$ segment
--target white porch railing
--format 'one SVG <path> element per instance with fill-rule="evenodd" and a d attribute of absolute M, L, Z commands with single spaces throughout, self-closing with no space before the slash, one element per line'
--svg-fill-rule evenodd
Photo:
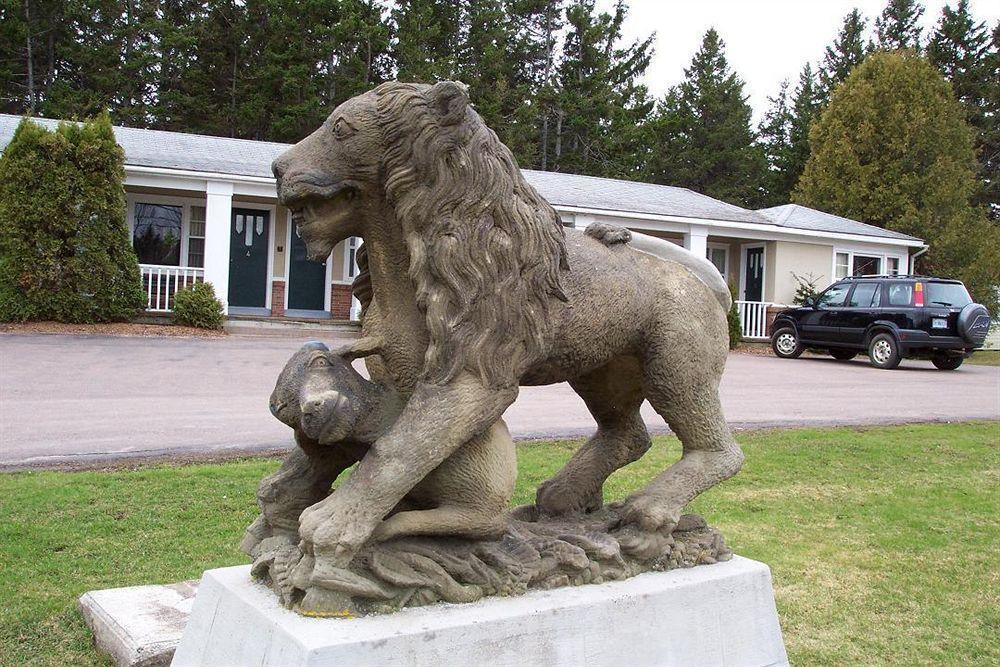
<path fill-rule="evenodd" d="M 736 303 L 742 327 L 742 334 L 745 339 L 763 339 L 767 338 L 767 312 L 768 308 L 771 304 L 767 302 L 747 301 L 743 301 L 737 300 Z"/>
<path fill-rule="evenodd" d="M 171 312 L 173 307 L 173 299 L 177 291 L 198 282 L 204 281 L 204 268 L 139 264 L 142 284 L 147 296 L 147 305 L 146 310 L 152 312 Z"/>

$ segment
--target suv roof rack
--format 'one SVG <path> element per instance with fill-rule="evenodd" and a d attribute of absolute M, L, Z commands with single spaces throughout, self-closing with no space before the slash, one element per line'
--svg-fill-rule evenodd
<path fill-rule="evenodd" d="M 854 276 L 847 276 L 840 280 L 851 280 L 877 278 L 896 279 L 917 279 L 940 280 L 929 276 L 914 274 L 864 274 L 866 275 Z"/>

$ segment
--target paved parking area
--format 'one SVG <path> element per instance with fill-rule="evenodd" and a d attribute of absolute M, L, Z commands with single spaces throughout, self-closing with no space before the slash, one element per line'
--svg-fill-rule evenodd
<path fill-rule="evenodd" d="M 266 403 L 279 369 L 305 339 L 230 336 L 222 339 L 155 338 L 0 334 L 0 466 L 45 465 L 136 456 L 218 453 L 237 450 L 257 451 L 291 446 L 290 430 L 271 417 Z M 1000 367 L 966 365 L 954 372 L 937 371 L 927 362 L 906 362 L 896 371 L 877 371 L 861 358 L 847 363 L 813 357 L 790 361 L 763 356 L 731 355 L 721 389 L 727 417 L 736 427 L 897 423 L 938 420 L 1000 419 Z M 505 416 L 516 438 L 588 435 L 595 426 L 583 404 L 567 385 L 522 389 L 520 397 Z M 665 431 L 664 423 L 646 404 L 643 414 L 653 430 Z"/>

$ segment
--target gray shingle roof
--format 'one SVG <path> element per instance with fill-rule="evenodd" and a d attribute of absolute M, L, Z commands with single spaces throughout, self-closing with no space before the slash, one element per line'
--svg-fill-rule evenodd
<path fill-rule="evenodd" d="M 796 204 L 789 204 L 756 211 L 778 226 L 798 229 L 880 237 L 908 240 L 920 240 L 915 237 L 828 213 Z"/>
<path fill-rule="evenodd" d="M 754 212 L 698 193 L 686 188 L 562 173 L 523 170 L 527 180 L 552 204 L 585 208 L 749 223 L 766 224 L 770 222 Z"/>
<path fill-rule="evenodd" d="M 755 212 L 706 196 L 685 188 L 561 173 L 524 170 L 525 178 L 552 204 L 558 206 L 758 224 L 766 228 L 777 226 L 825 232 L 857 234 L 887 238 L 913 239 L 905 235 L 794 205 L 773 208 Z M 290 145 L 285 144 L 115 126 L 115 136 L 125 152 L 125 163 L 129 165 L 223 174 L 271 178 L 270 163 Z M 8 143 L 21 119 L 19 116 L 0 114 L 0 150 Z M 59 121 L 47 119 L 34 119 L 47 127 L 55 127 Z"/>
<path fill-rule="evenodd" d="M 117 140 L 124 150 L 126 164 L 131 165 L 236 175 L 264 177 L 272 177 L 270 166 L 273 159 L 289 146 L 284 144 L 191 134 L 114 126 L 114 132 Z M 0 114 L 0 149 L 8 143 L 21 119 L 17 116 Z M 38 123 L 53 129 L 58 125 L 58 121 L 49 119 L 33 119 Z"/>

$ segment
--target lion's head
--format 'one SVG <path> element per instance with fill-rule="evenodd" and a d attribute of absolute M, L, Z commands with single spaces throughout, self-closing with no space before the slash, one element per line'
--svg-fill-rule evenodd
<path fill-rule="evenodd" d="M 560 286 L 561 271 L 567 269 L 564 232 L 554 209 L 525 181 L 512 154 L 471 107 L 463 85 L 450 81 L 431 85 L 388 82 L 339 106 L 319 129 L 276 160 L 274 166 L 282 201 L 290 207 L 312 259 L 324 259 L 338 242 L 355 234 L 369 239 L 375 224 L 381 233 L 400 234 L 409 249 L 409 275 L 414 283 L 418 307 L 425 313 L 430 341 L 425 360 L 425 380 L 444 384 L 465 368 L 492 385 L 515 383 L 528 366 L 544 354 L 548 338 L 551 299 L 565 299 Z"/>

